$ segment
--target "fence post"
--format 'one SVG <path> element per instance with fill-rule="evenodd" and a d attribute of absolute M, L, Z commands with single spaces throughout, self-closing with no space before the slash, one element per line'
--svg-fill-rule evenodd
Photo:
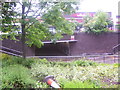
<path fill-rule="evenodd" d="M 105 63 L 105 54 L 103 57 L 103 63 Z"/>

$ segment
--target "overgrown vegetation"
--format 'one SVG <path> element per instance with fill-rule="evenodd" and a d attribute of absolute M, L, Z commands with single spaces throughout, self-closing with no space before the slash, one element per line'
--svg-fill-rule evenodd
<path fill-rule="evenodd" d="M 59 84 L 61 88 L 117 88 L 118 86 L 117 81 L 118 83 L 118 70 L 119 64 L 99 64 L 92 61 L 84 60 L 86 59 L 77 60 L 70 62 L 52 62 L 48 61 L 45 59 L 33 58 L 29 59 L 25 59 L 17 57 L 10 56 L 5 54 L 3 54 L 1 60 L 2 58 L 2 74 L 0 75 L 2 78 L 2 88 L 49 88 L 51 87 L 44 82 L 43 81 L 44 77 L 48 76 L 49 75 L 53 75 Z"/>
<path fill-rule="evenodd" d="M 35 62 L 32 58 L 28 59 L 25 60 L 25 59 L 18 57 L 10 56 L 6 54 L 2 54 L 2 59 L 1 57 L 2 63 L 2 67 L 6 67 L 7 66 L 19 64 L 25 67 L 30 68 L 33 63 Z"/>
<path fill-rule="evenodd" d="M 18 87 L 23 88 L 32 88 L 35 84 L 36 81 L 33 79 L 31 75 L 29 70 L 27 70 L 29 69 L 21 65 L 19 65 L 15 64 L 17 65 L 12 65 L 4 67 L 2 70 L 2 88 L 14 88 Z"/>

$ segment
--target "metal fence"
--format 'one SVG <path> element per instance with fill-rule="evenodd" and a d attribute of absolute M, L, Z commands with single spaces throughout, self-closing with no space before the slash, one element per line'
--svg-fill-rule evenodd
<path fill-rule="evenodd" d="M 70 61 L 82 59 L 86 60 L 90 60 L 100 63 L 109 63 L 107 64 L 119 63 L 119 55 L 82 55 L 78 56 L 30 56 L 33 57 L 42 58 L 40 59 L 45 58 L 50 61 L 65 61 L 69 62 Z M 30 58 L 29 56 L 28 58 Z"/>
<path fill-rule="evenodd" d="M 100 56 L 96 55 L 92 55 L 84 57 L 89 60 L 92 60 L 96 62 L 103 63 L 109 63 L 110 64 L 115 63 L 119 63 L 119 56 L 117 55 L 98 55 Z"/>

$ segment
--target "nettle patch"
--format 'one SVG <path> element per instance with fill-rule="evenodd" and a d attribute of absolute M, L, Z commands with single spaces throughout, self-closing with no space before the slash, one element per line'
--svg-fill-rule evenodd
<path fill-rule="evenodd" d="M 38 81 L 42 81 L 43 77 L 50 75 L 54 75 L 56 79 L 59 83 L 62 88 L 73 88 L 71 87 L 76 88 L 100 88 L 117 87 L 118 83 L 117 85 L 118 79 L 118 68 L 116 66 L 107 64 L 95 64 L 95 62 L 93 66 L 93 64 L 88 65 L 88 63 L 89 61 L 86 62 L 87 64 L 84 63 L 84 65 L 76 65 L 76 60 L 75 63 L 71 62 L 73 63 L 68 63 L 68 65 L 64 66 L 66 64 L 60 64 L 60 62 L 55 62 L 57 63 L 51 66 L 50 63 L 46 64 L 41 63 L 43 64 L 38 63 L 34 64 L 31 69 L 31 72 L 34 78 L 35 76 Z M 79 61 L 78 59 L 77 64 L 81 62 L 81 60 Z M 81 84 L 82 82 L 83 84 L 83 85 Z M 83 61 L 82 62 L 83 64 Z M 92 84 L 89 84 L 90 83 Z M 88 84 L 90 85 L 87 85 Z"/>

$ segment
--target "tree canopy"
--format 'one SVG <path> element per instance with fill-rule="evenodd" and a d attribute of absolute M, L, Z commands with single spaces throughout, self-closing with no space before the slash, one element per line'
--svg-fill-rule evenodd
<path fill-rule="evenodd" d="M 34 44 L 38 46 L 41 45 L 41 40 L 50 39 L 54 37 L 55 38 L 60 39 L 61 35 L 61 34 L 65 33 L 68 34 L 72 34 L 75 27 L 75 24 L 67 20 L 63 17 L 63 14 L 67 13 L 71 14 L 71 13 L 75 12 L 75 10 L 72 5 L 74 5 L 77 3 L 73 2 L 41 2 L 37 3 L 27 0 L 27 2 L 18 3 L 12 2 L 6 2 L 2 3 L 2 27 L 1 31 L 3 32 L 7 32 L 8 33 L 7 36 L 11 36 L 14 40 L 15 39 L 15 35 L 19 35 L 15 32 L 18 31 L 19 31 L 20 26 L 18 26 L 17 27 L 15 23 L 25 24 L 25 29 L 27 42 L 26 43 L 30 44 L 28 45 Z M 49 26 L 54 26 L 56 31 L 54 34 L 50 32 L 48 27 L 51 27 Z M 24 7 L 24 13 L 22 13 L 22 4 Z M 22 18 L 23 15 L 23 20 Z M 3 37 L 4 39 L 4 34 Z M 15 25 L 16 27 L 15 29 Z M 38 43 L 35 43 L 36 42 Z"/>
<path fill-rule="evenodd" d="M 106 13 L 102 11 L 98 11 L 95 15 L 94 17 L 90 16 L 91 15 L 86 15 L 84 18 L 84 24 L 83 24 L 86 31 L 86 32 L 91 33 L 98 34 L 104 32 L 108 32 L 109 30 L 108 31 L 109 26 L 112 26 L 113 24 L 113 23 L 109 15 Z"/>

